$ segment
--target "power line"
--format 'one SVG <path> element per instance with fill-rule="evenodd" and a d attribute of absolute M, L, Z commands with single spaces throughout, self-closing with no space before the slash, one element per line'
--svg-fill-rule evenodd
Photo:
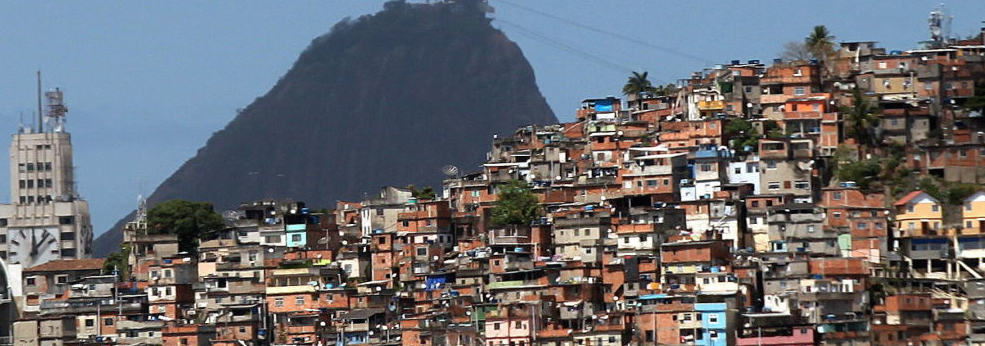
<path fill-rule="evenodd" d="M 505 0 L 495 0 L 497 1 L 526 11 L 544 16 L 553 19 L 587 30 L 606 35 L 653 49 L 682 57 L 696 60 L 705 64 L 713 64 L 713 62 L 701 57 L 676 50 L 672 48 L 661 46 L 622 34 L 601 29 L 586 25 L 576 21 L 565 18 L 546 12 L 542 11 Z"/>
<path fill-rule="evenodd" d="M 495 21 L 513 27 L 521 35 L 555 47 L 599 64 L 600 65 L 621 73 L 632 72 L 634 69 L 620 63 L 612 61 L 600 56 L 584 51 L 535 31 L 523 27 L 514 23 L 497 18 Z"/>

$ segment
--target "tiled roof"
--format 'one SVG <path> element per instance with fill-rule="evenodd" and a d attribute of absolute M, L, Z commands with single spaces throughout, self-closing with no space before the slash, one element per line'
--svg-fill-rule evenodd
<path fill-rule="evenodd" d="M 103 258 L 94 258 L 92 259 L 80 259 L 58 260 L 49 261 L 43 264 L 25 269 L 24 272 L 40 272 L 63 271 L 94 270 L 102 269 L 105 261 Z"/>
<path fill-rule="evenodd" d="M 924 193 L 924 192 L 920 190 L 916 190 L 911 192 L 896 202 L 895 201 L 894 206 L 901 206 L 906 204 L 915 198 L 919 196 Z"/>

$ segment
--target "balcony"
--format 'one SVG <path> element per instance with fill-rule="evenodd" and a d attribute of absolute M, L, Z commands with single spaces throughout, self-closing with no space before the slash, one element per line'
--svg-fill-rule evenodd
<path fill-rule="evenodd" d="M 725 108 L 725 102 L 721 100 L 715 101 L 698 101 L 698 109 L 702 111 L 721 110 Z"/>
<path fill-rule="evenodd" d="M 822 301 L 845 300 L 853 300 L 857 297 L 857 293 L 853 292 L 798 292 L 797 296 L 799 300 L 804 301 Z"/>
<path fill-rule="evenodd" d="M 125 330 L 132 330 L 155 329 L 161 329 L 164 325 L 164 321 L 139 321 L 121 320 L 117 322 L 117 329 L 122 331 Z"/>
<path fill-rule="evenodd" d="M 575 302 L 564 302 L 560 308 L 559 306 L 560 313 L 559 318 L 563 320 L 582 319 L 593 315 L 595 312 L 594 306 L 589 303 L 584 303 L 580 301 Z"/>

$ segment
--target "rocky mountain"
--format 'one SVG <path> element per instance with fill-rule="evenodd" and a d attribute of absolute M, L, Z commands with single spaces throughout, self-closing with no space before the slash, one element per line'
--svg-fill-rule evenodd
<path fill-rule="evenodd" d="M 485 158 L 492 135 L 509 133 L 521 125 L 556 123 L 556 119 L 537 88 L 532 70 L 518 46 L 488 22 L 481 2 L 473 0 L 427 4 L 385 3 L 383 11 L 354 20 L 342 20 L 327 34 L 315 39 L 271 90 L 248 106 L 149 196 L 149 204 L 175 199 L 213 202 L 218 210 L 235 208 L 241 202 L 265 198 L 294 198 L 315 207 L 332 207 L 336 200 L 358 200 L 385 185 L 439 185 L 444 165 L 453 164 L 465 171 L 477 170 Z M 128 216 L 97 239 L 94 252 L 99 257 L 116 250 L 121 239 L 120 226 L 132 216 Z"/>

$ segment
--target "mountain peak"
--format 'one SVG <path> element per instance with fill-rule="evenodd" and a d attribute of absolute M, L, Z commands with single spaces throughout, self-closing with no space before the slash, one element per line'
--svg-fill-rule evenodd
<path fill-rule="evenodd" d="M 532 69 L 517 45 L 490 24 L 482 8 L 484 1 L 474 0 L 430 4 L 386 3 L 382 12 L 336 23 L 330 32 L 313 40 L 286 74 L 265 94 L 252 103 L 156 189 L 147 201 L 152 205 L 172 198 L 212 202 L 220 211 L 250 200 L 287 197 L 308 202 L 313 207 L 329 207 L 337 200 L 358 199 L 384 185 L 440 185 L 442 165 L 456 165 L 464 171 L 478 170 L 485 157 L 491 135 L 511 133 L 517 127 L 530 124 L 551 124 L 557 121 L 537 88 Z M 104 255 L 117 249 L 121 237 L 118 229 L 129 216 L 96 240 L 95 255 Z"/>

